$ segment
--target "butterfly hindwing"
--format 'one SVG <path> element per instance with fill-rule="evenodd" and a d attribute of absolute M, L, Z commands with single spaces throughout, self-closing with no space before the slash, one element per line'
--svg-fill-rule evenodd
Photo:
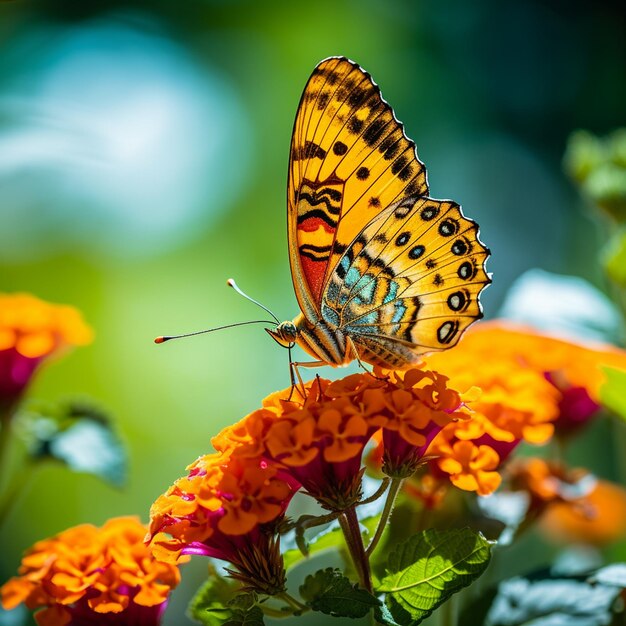
<path fill-rule="evenodd" d="M 307 83 L 297 112 L 291 147 L 288 188 L 288 208 L 290 260 L 297 298 L 303 312 L 310 321 L 319 318 L 323 291 L 336 264 L 366 224 L 392 204 L 412 195 L 426 195 L 428 191 L 424 166 L 417 158 L 414 143 L 405 136 L 402 125 L 395 117 L 391 108 L 382 98 L 378 87 L 367 73 L 356 64 L 344 58 L 330 58 L 320 63 Z"/>
<path fill-rule="evenodd" d="M 360 357 L 369 362 L 400 367 L 416 360 L 420 353 L 449 348 L 457 342 L 465 328 L 482 315 L 478 294 L 490 280 L 483 266 L 489 252 L 479 240 L 477 224 L 463 216 L 459 206 L 453 202 L 413 196 L 391 206 L 366 225 L 344 253 L 332 273 L 324 294 L 321 313 L 324 320 L 338 328 L 354 341 Z"/>

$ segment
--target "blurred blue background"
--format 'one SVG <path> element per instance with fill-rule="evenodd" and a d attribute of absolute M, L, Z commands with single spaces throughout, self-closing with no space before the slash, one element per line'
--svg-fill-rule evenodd
<path fill-rule="evenodd" d="M 0 3 L 0 290 L 32 292 L 43 299 L 76 305 L 96 331 L 95 343 L 42 370 L 30 394 L 45 400 L 86 393 L 109 410 L 129 447 L 131 466 L 128 488 L 117 491 L 95 479 L 51 465 L 40 470 L 23 491 L 1 533 L 0 582 L 15 572 L 22 550 L 36 540 L 81 522 L 101 523 L 113 515 L 136 514 L 147 520 L 150 503 L 199 455 L 210 451 L 210 436 L 255 408 L 267 393 L 288 385 L 287 355 L 258 327 L 241 328 L 156 347 L 151 340 L 158 335 L 259 318 L 259 311 L 224 285 L 229 276 L 286 320 L 297 314 L 287 256 L 285 190 L 290 136 L 299 96 L 314 65 L 329 55 L 347 55 L 370 72 L 414 140 L 427 167 L 432 197 L 456 199 L 481 226 L 482 238 L 491 249 L 494 283 L 483 298 L 487 317 L 494 315 L 512 281 L 529 267 L 583 276 L 603 288 L 596 255 L 603 240 L 562 171 L 561 160 L 569 132 L 581 127 L 601 135 L 624 123 L 626 96 L 623 4 L 531 0 L 526 2 L 405 0 L 296 3 L 192 0 L 184 2 L 18 0 Z M 183 623 L 179 613 L 202 576 L 203 563 L 194 563 L 175 599 L 170 624 Z"/>

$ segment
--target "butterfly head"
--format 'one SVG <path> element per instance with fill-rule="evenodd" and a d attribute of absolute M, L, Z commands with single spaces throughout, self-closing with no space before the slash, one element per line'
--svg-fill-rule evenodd
<path fill-rule="evenodd" d="M 275 329 L 265 328 L 266 332 L 280 345 L 287 348 L 293 347 L 296 341 L 298 333 L 296 326 L 292 321 L 284 321 L 276 326 Z"/>

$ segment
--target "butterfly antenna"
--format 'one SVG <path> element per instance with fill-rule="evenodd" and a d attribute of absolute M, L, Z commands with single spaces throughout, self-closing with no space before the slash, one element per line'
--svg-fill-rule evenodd
<path fill-rule="evenodd" d="M 268 324 L 272 324 L 272 321 L 262 320 L 255 320 L 253 321 L 248 321 L 230 324 L 209 329 L 189 333 L 172 336 L 159 336 L 154 339 L 154 343 L 160 344 L 170 340 L 193 336 L 212 332 L 228 328 L 260 323 Z"/>
<path fill-rule="evenodd" d="M 233 278 L 227 279 L 227 285 L 233 288 L 237 293 L 258 306 L 264 310 L 272 316 L 277 324 L 280 324 L 280 320 L 276 317 L 274 313 L 262 304 L 256 300 L 252 298 L 243 292 L 237 285 Z"/>

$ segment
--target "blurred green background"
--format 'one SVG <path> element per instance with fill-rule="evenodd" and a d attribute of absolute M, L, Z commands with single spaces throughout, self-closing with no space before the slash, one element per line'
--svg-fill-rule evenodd
<path fill-rule="evenodd" d="M 224 285 L 228 276 L 287 320 L 297 313 L 287 258 L 285 190 L 290 134 L 300 94 L 315 64 L 329 55 L 346 55 L 368 69 L 406 127 L 428 169 L 432 197 L 456 199 L 481 226 L 482 238 L 491 249 L 494 283 L 483 298 L 486 316 L 494 316 L 511 282 L 529 267 L 580 275 L 603 287 L 595 255 L 603 240 L 562 171 L 561 160 L 568 134 L 579 127 L 601 135 L 624 123 L 626 97 L 623 2 L 546 2 L 331 1 L 307 3 L 189 0 L 184 1 L 17 1 L 0 3 L 0 290 L 27 291 L 47 300 L 76 305 L 96 331 L 96 342 L 41 370 L 30 395 L 47 401 L 85 393 L 111 412 L 129 448 L 131 464 L 128 487 L 118 491 L 90 476 L 72 474 L 52 464 L 40 470 L 24 489 L 0 535 L 0 582 L 14 573 L 24 547 L 80 521 L 100 524 L 108 517 L 133 513 L 147 520 L 149 505 L 197 456 L 210 451 L 210 436 L 256 407 L 267 393 L 288 385 L 287 354 L 254 325 L 155 347 L 154 336 L 258 318 L 260 312 Z M 170 624 L 184 623 L 180 613 L 202 576 L 203 562 L 191 564 L 170 612 Z"/>

